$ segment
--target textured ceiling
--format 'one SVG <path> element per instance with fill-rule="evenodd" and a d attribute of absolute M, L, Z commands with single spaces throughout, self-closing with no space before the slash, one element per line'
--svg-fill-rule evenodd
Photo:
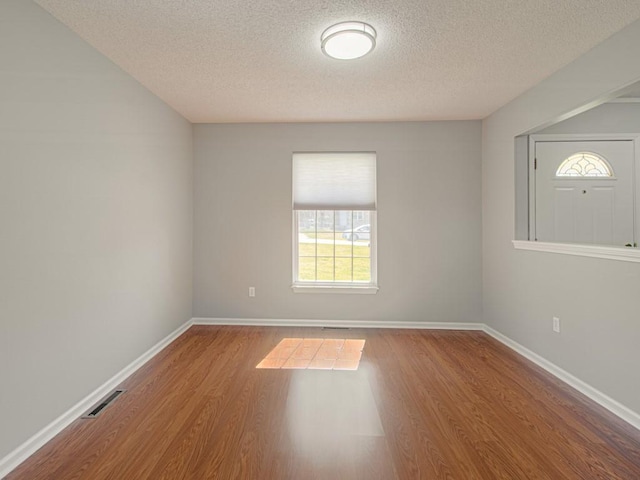
<path fill-rule="evenodd" d="M 640 17 L 640 0 L 320 0 L 36 0 L 43 7 L 192 122 L 277 122 L 478 119 L 486 116 L 628 24 Z M 320 33 L 331 24 L 347 20 L 361 20 L 372 24 L 378 31 L 378 46 L 371 55 L 349 62 L 332 60 L 320 52 Z"/>

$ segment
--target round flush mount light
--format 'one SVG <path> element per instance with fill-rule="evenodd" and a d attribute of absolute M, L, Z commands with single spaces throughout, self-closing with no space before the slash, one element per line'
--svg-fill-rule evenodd
<path fill-rule="evenodd" d="M 372 51 L 376 44 L 376 31 L 372 26 L 363 22 L 353 21 L 337 23 L 326 29 L 321 36 L 321 48 L 324 53 L 330 57 L 342 60 L 349 60 L 359 58 L 367 54 Z"/>

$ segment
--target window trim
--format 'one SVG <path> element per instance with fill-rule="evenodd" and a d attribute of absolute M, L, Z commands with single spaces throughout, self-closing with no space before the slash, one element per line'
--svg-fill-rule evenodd
<path fill-rule="evenodd" d="M 293 246 L 292 267 L 292 275 L 293 281 L 291 287 L 294 293 L 323 293 L 346 294 L 375 294 L 379 290 L 377 278 L 377 210 L 370 210 L 370 246 L 371 280 L 369 283 L 357 282 L 311 282 L 297 281 L 298 275 L 298 210 L 292 210 L 292 242 Z"/>
<path fill-rule="evenodd" d="M 309 293 L 332 294 L 376 294 L 380 287 L 367 284 L 366 286 L 346 286 L 308 285 L 294 284 L 291 286 L 293 293 Z"/>

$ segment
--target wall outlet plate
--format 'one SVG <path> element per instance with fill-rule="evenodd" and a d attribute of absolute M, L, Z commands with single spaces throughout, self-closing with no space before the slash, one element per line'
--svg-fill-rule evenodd
<path fill-rule="evenodd" d="M 560 321 L 559 317 L 553 317 L 553 331 L 557 333 L 560 333 Z"/>
<path fill-rule="evenodd" d="M 255 287 L 249 287 L 249 294 L 248 292 L 249 297 L 255 297 Z"/>

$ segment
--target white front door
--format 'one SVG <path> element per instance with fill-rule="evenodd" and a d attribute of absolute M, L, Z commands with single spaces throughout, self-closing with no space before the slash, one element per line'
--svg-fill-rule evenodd
<path fill-rule="evenodd" d="M 634 178 L 634 146 L 632 141 L 535 141 L 535 237 L 536 241 L 600 244 L 622 246 L 634 245 L 634 196 L 633 192 Z"/>

